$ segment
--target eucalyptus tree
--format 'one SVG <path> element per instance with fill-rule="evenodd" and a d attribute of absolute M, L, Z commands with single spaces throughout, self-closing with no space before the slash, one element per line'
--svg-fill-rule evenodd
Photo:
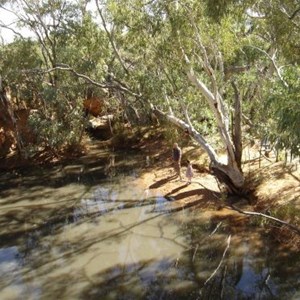
<path fill-rule="evenodd" d="M 39 56 L 41 64 L 38 70 L 41 85 L 40 99 L 46 123 L 40 119 L 36 124 L 42 124 L 48 140 L 55 139 L 59 145 L 64 140 L 64 136 L 56 134 L 64 129 L 72 132 L 70 125 L 75 118 L 80 123 L 78 104 L 74 99 L 80 98 L 86 81 L 104 91 L 111 99 L 117 98 L 128 115 L 132 110 L 135 117 L 139 119 L 141 114 L 149 114 L 151 109 L 188 132 L 207 153 L 211 161 L 211 167 L 217 177 L 226 184 L 229 191 L 236 192 L 243 188 L 244 178 L 241 166 L 242 146 L 242 126 L 243 122 L 264 124 L 263 101 L 266 97 L 266 92 L 274 87 L 276 76 L 285 89 L 289 85 L 282 72 L 282 64 L 288 62 L 293 64 L 299 59 L 296 50 L 298 41 L 295 37 L 299 29 L 298 10 L 296 3 L 290 0 L 283 4 L 278 1 L 230 1 L 196 1 L 190 0 L 178 1 L 106 0 L 95 0 L 100 23 L 98 29 L 86 10 L 87 0 L 77 2 L 60 0 L 39 2 L 27 0 L 8 1 L 17 9 L 13 10 L 22 26 L 28 26 L 36 36 L 36 45 L 40 46 Z M 285 46 L 280 39 L 286 37 L 286 32 L 280 29 L 280 17 L 285 16 L 284 20 L 292 31 L 289 36 L 292 41 Z M 274 112 L 272 108 L 269 117 Z M 73 131 L 73 136 L 79 135 Z M 220 157 L 221 151 L 225 156 Z"/>
<path fill-rule="evenodd" d="M 31 42 L 25 40 L 21 35 L 12 43 L 2 47 L 7 50 L 7 60 L 1 64 L 1 74 L 8 80 L 8 84 L 13 87 L 14 97 L 22 91 L 26 90 L 35 96 L 30 99 L 30 95 L 24 98 L 24 93 L 20 96 L 25 100 L 28 107 L 37 109 L 39 113 L 34 115 L 30 120 L 34 130 L 38 135 L 39 146 L 45 146 L 55 151 L 64 146 L 79 143 L 84 129 L 82 109 L 82 102 L 85 92 L 85 87 L 74 72 L 61 72 L 60 69 L 77 70 L 88 75 L 95 74 L 101 79 L 104 53 L 106 53 L 105 39 L 101 38 L 98 28 L 94 26 L 90 16 L 86 9 L 86 4 L 90 1 L 78 1 L 80 2 L 58 0 L 52 1 L 36 1 L 19 0 L 15 1 L 6 1 L 6 8 L 17 18 L 19 26 L 25 27 L 32 32 L 33 37 Z M 34 45 L 23 52 L 17 59 L 10 59 L 18 53 L 12 49 L 22 52 L 21 44 Z M 21 58 L 29 51 L 28 55 L 22 62 Z M 32 62 L 26 64 L 29 60 L 33 55 Z M 11 74 L 17 75 L 14 79 Z M 29 49 L 35 49 L 31 53 Z M 20 59 L 21 63 L 17 64 Z"/>
<path fill-rule="evenodd" d="M 152 106 L 156 112 L 190 133 L 199 144 L 207 153 L 211 161 L 211 167 L 217 177 L 227 185 L 228 190 L 237 192 L 243 188 L 244 177 L 241 167 L 242 143 L 243 133 L 241 129 L 244 122 L 256 127 L 256 123 L 263 124 L 265 114 L 263 107 L 267 83 L 278 77 L 281 83 L 286 85 L 280 66 L 283 62 L 283 47 L 275 36 L 276 12 L 284 11 L 280 1 L 225 1 L 149 1 L 127 0 L 120 4 L 117 0 L 101 1 L 114 31 L 113 42 L 118 48 L 116 53 L 119 70 L 117 75 L 122 77 L 132 89 L 137 91 L 145 106 Z M 203 119 L 215 124 L 215 130 L 208 136 L 203 124 Z M 291 8 L 284 10 L 295 18 L 297 11 L 294 1 L 289 1 Z M 211 5 L 216 4 L 217 11 L 210 10 Z M 220 151 L 225 153 L 226 158 L 219 156 Z M 225 4 L 224 13 L 220 13 Z"/>
<path fill-rule="evenodd" d="M 229 12 L 238 9 L 243 11 L 247 16 L 250 29 L 255 32 L 263 43 L 256 44 L 252 44 L 252 52 L 261 57 L 261 62 L 257 66 L 263 74 L 261 83 L 256 85 L 254 90 L 258 91 L 255 109 L 259 113 L 253 116 L 257 124 L 261 124 L 261 126 L 256 126 L 257 133 L 261 135 L 268 135 L 271 142 L 275 143 L 277 149 L 290 149 L 292 153 L 298 155 L 300 142 L 298 121 L 300 113 L 298 94 L 299 86 L 299 64 L 300 54 L 299 49 L 300 45 L 299 41 L 300 29 L 300 6 L 299 1 L 289 0 L 285 1 L 273 0 L 256 1 L 250 0 L 239 2 L 229 0 L 224 2 L 217 1 L 220 5 L 212 5 L 214 1 L 206 1 L 207 9 L 211 18 L 218 22 Z"/>
<path fill-rule="evenodd" d="M 112 24 L 117 27 L 120 34 L 115 41 L 120 45 L 124 45 L 121 51 L 123 55 L 122 60 L 126 62 L 130 75 L 128 81 L 136 87 L 147 105 L 152 106 L 155 112 L 163 116 L 183 129 L 188 131 L 192 136 L 207 153 L 211 161 L 211 167 L 217 177 L 226 184 L 229 191 L 236 192 L 243 187 L 244 177 L 241 168 L 241 97 L 234 81 L 230 82 L 225 76 L 225 69 L 238 61 L 238 52 L 243 42 L 238 40 L 244 34 L 242 26 L 236 22 L 232 15 L 223 20 L 221 26 L 211 21 L 206 17 L 205 8 L 201 2 L 189 1 L 153 1 L 149 2 L 137 1 L 123 1 L 122 6 L 117 5 L 117 1 L 106 1 L 106 7 L 111 15 Z M 204 136 L 202 119 L 215 123 L 215 131 L 212 137 Z M 213 145 L 217 140 L 222 143 L 226 156 L 225 162 L 219 157 Z M 230 116 L 232 110 L 235 115 L 234 126 L 230 126 Z M 233 129 L 234 139 L 230 136 Z M 230 97 L 226 98 L 226 92 Z"/>
<path fill-rule="evenodd" d="M 265 1 L 256 5 L 255 10 L 259 12 L 260 18 L 252 17 L 253 24 L 264 29 L 263 37 L 268 40 L 270 45 L 267 56 L 272 66 L 270 69 L 277 76 L 267 83 L 263 95 L 266 100 L 263 107 L 267 113 L 265 116 L 267 121 L 265 124 L 268 129 L 270 139 L 275 143 L 278 150 L 282 149 L 286 149 L 290 150 L 292 154 L 299 155 L 300 151 L 300 129 L 299 125 L 300 111 L 299 101 L 300 71 L 299 69 L 300 55 L 299 49 L 300 45 L 299 39 L 300 31 L 300 5 L 299 1 L 287 0 L 289 1 Z"/>
<path fill-rule="evenodd" d="M 275 81 L 276 84 L 270 87 L 271 93 L 268 93 L 266 97 L 266 101 L 264 105 L 265 110 L 268 111 L 267 118 L 268 118 L 269 138 L 276 148 L 278 152 L 284 149 L 285 151 L 285 160 L 289 151 L 291 160 L 296 156 L 300 156 L 300 76 L 300 68 L 295 66 L 290 66 L 285 68 L 283 75 L 288 86 L 287 88 L 280 80 Z"/>

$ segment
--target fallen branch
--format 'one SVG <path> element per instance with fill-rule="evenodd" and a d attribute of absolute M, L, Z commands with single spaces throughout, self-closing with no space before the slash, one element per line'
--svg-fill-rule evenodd
<path fill-rule="evenodd" d="M 289 227 L 295 231 L 299 234 L 300 234 L 300 228 L 299 228 L 296 226 L 285 221 L 279 219 L 262 213 L 256 212 L 244 211 L 233 205 L 231 205 L 232 208 L 237 211 L 243 214 L 253 216 L 258 216 L 267 218 L 281 224 L 285 225 Z"/>
<path fill-rule="evenodd" d="M 224 261 L 225 256 L 229 248 L 231 239 L 231 235 L 229 235 L 227 241 L 227 245 L 223 253 L 222 259 L 221 260 L 219 264 L 212 274 L 211 275 L 205 282 L 204 285 L 206 285 L 215 275 L 221 266 L 223 261 Z"/>
<path fill-rule="evenodd" d="M 222 222 L 219 222 L 216 227 L 213 231 L 209 236 L 209 237 L 213 235 L 218 229 L 220 226 L 221 224 L 222 226 Z"/>
<path fill-rule="evenodd" d="M 194 262 L 195 258 L 199 245 L 198 243 L 194 251 L 194 253 L 192 258 L 192 262 Z"/>

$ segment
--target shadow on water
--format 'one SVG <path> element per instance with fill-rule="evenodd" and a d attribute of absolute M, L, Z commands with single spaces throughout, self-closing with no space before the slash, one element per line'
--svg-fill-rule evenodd
<path fill-rule="evenodd" d="M 91 275 L 87 274 L 84 268 L 80 269 L 76 276 L 72 273 L 51 277 L 51 280 L 45 280 L 43 287 L 43 299 L 52 299 L 71 292 L 66 287 L 85 286 L 79 291 L 75 291 L 78 299 L 280 299 L 288 295 L 292 296 L 294 291 L 290 288 L 299 289 L 299 269 L 289 259 L 299 259 L 295 253 L 291 258 L 282 254 L 274 256 L 274 249 L 266 247 L 263 243 L 258 243 L 247 238 L 251 233 L 251 228 L 247 231 L 244 227 L 243 235 L 232 241 L 230 248 L 234 248 L 225 258 L 215 276 L 207 282 L 218 266 L 222 258 L 226 244 L 226 238 L 231 232 L 231 225 L 224 220 L 217 219 L 205 224 L 198 224 L 193 221 L 185 221 L 178 233 L 183 235 L 187 244 L 186 248 L 177 259 L 172 259 L 158 256 L 156 259 L 142 260 L 137 263 L 116 265 L 101 272 L 97 272 Z M 121 242 L 122 234 L 142 224 L 138 223 L 116 234 L 84 240 L 73 245 L 64 245 L 68 251 L 53 261 L 49 261 L 48 254 L 49 248 L 39 252 L 39 264 L 31 264 L 31 269 L 37 270 L 47 264 L 47 272 L 52 273 L 61 259 L 71 261 L 83 254 L 89 248 L 108 239 Z M 29 264 L 30 251 L 36 252 L 40 246 L 31 236 L 27 238 L 28 249 L 18 258 Z M 241 251 L 234 251 L 243 247 L 243 256 Z M 156 218 L 159 216 L 152 216 L 148 218 Z M 287 275 L 290 280 L 286 282 Z M 101 264 L 101 259 L 96 263 Z M 257 261 L 255 257 L 261 258 Z"/>
<path fill-rule="evenodd" d="M 212 207 L 215 211 L 221 195 L 201 187 L 185 193 L 181 191 L 186 185 L 180 186 L 164 196 L 149 194 L 132 183 L 137 174 L 136 168 L 142 163 L 136 159 L 126 158 L 124 166 L 117 158 L 103 159 L 103 166 L 91 161 L 78 178 L 77 165 L 37 170 L 21 171 L 17 174 L 1 174 L 2 179 L 7 178 L 8 186 L 2 181 L 0 223 L 0 299 L 7 299 L 172 299 L 298 299 L 300 290 L 300 279 L 299 254 L 284 250 L 270 241 L 262 228 L 252 227 L 247 218 L 221 211 L 214 214 L 209 213 Z M 183 207 L 176 204 L 190 198 L 195 199 Z"/>
<path fill-rule="evenodd" d="M 71 194 L 71 199 L 67 200 L 61 200 L 58 202 L 52 202 L 45 204 L 18 206 L 14 206 L 12 210 L 10 205 L 9 209 L 4 207 L 0 216 L 0 226 L 3 230 L 0 230 L 0 247 L 14 243 L 20 238 L 22 239 L 27 235 L 36 235 L 42 237 L 50 236 L 55 232 L 61 231 L 67 225 L 72 224 L 78 226 L 84 223 L 94 222 L 95 219 L 110 213 L 115 213 L 116 211 L 142 207 L 149 207 L 149 213 L 152 209 L 152 206 L 161 201 L 156 197 L 148 198 L 144 201 L 128 199 L 119 200 L 115 199 L 112 204 L 111 199 L 102 199 L 93 198 L 74 200 Z M 93 202 L 97 209 L 90 211 L 89 207 L 93 206 Z M 10 223 L 9 230 L 8 232 L 6 227 Z M 106 207 L 101 208 L 99 206 L 101 205 Z M 63 204 L 63 206 L 59 206 L 58 204 Z M 49 207 L 52 203 L 54 206 Z"/>
<path fill-rule="evenodd" d="M 38 166 L 30 168 L 21 168 L 11 171 L 0 171 L 0 195 L 3 199 L 9 196 L 15 195 L 15 199 L 9 199 L 7 203 L 4 201 L 0 202 L 3 204 L 12 204 L 22 200 L 22 191 L 33 191 L 40 190 L 45 187 L 54 188 L 59 188 L 73 183 L 76 184 L 83 184 L 87 187 L 91 187 L 103 180 L 118 175 L 117 173 L 134 175 L 136 169 L 138 169 L 141 165 L 141 157 L 128 153 L 116 153 L 112 155 L 104 151 L 99 157 L 79 159 L 73 162 L 69 162 L 50 166 Z M 125 165 L 123 162 L 125 157 L 131 157 Z M 33 203 L 36 199 L 33 195 L 29 198 Z M 48 195 L 43 194 L 43 197 Z"/>
<path fill-rule="evenodd" d="M 221 299 L 282 299 L 286 297 L 290 299 L 299 299 L 292 297 L 300 288 L 299 275 L 299 269 L 291 260 L 299 260 L 299 254 L 294 253 L 290 257 L 281 252 L 274 256 L 274 249 L 261 242 L 258 243 L 248 238 L 251 234 L 251 229 L 243 228 L 243 235 L 233 240 L 232 245 L 233 250 L 229 250 L 229 254 L 222 262 L 222 256 L 226 247 L 226 237 L 232 234 L 231 225 L 224 223 L 220 226 L 214 219 L 208 224 L 198 224 L 193 221 L 185 223 L 181 230 L 187 241 L 191 241 L 189 245 L 179 258 L 175 260 L 160 258 L 129 265 L 118 265 L 96 274 L 90 279 L 89 284 L 80 294 L 80 299 Z M 218 233 L 211 234 L 217 227 L 221 227 Z M 285 281 L 288 276 L 289 282 Z"/>

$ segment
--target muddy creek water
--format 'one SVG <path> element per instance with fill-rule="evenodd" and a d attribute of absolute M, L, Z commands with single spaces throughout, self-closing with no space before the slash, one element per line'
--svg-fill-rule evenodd
<path fill-rule="evenodd" d="M 140 167 L 147 163 L 146 158 L 136 154 L 121 155 L 103 152 L 97 159 L 43 168 L 36 168 L 0 173 L 0 197 L 0 299 L 188 299 L 300 299 L 300 255 L 271 242 L 260 227 L 233 223 L 230 218 L 216 219 L 209 210 L 193 209 L 170 210 L 170 200 L 145 188 L 139 179 Z"/>

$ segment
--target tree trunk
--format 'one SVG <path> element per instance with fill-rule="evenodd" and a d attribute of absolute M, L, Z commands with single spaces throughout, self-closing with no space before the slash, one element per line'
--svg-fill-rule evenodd
<path fill-rule="evenodd" d="M 180 119 L 176 117 L 172 114 L 167 114 L 154 107 L 153 112 L 160 117 L 162 117 L 179 127 L 184 131 L 188 131 L 192 137 L 204 150 L 208 155 L 211 161 L 210 168 L 215 177 L 223 184 L 225 185 L 228 192 L 234 194 L 239 194 L 243 187 L 244 181 L 244 177 L 242 172 L 236 164 L 230 160 L 226 163 L 221 162 L 218 156 L 212 147 L 203 137 L 193 126 Z"/>
<path fill-rule="evenodd" d="M 232 136 L 233 134 L 233 141 L 235 149 L 235 159 L 237 163 L 239 169 L 241 170 L 242 152 L 242 140 L 241 121 L 242 111 L 241 107 L 241 103 L 240 94 L 236 85 L 233 81 L 232 86 L 234 90 L 235 96 L 234 108 L 233 129 Z"/>
<path fill-rule="evenodd" d="M 22 143 L 17 124 L 12 107 L 10 102 L 8 88 L 3 86 L 1 76 L 0 78 L 0 124 L 4 129 L 4 131 L 12 131 L 15 138 L 19 154 L 21 155 L 22 151 Z M 11 136 L 8 133 L 7 137 Z"/>
<path fill-rule="evenodd" d="M 183 57 L 185 59 L 187 74 L 189 80 L 205 98 L 215 118 L 221 140 L 226 151 L 227 157 L 227 162 L 221 162 L 217 155 L 210 145 L 205 140 L 193 127 L 186 111 L 185 113 L 188 124 L 184 122 L 174 121 L 175 116 L 168 116 L 169 120 L 180 125 L 184 130 L 188 129 L 193 137 L 202 147 L 208 154 L 211 160 L 210 168 L 218 180 L 226 186 L 229 193 L 237 194 L 241 191 L 244 184 L 244 177 L 241 168 L 242 147 L 241 140 L 241 110 L 239 94 L 235 90 L 235 105 L 234 134 L 235 140 L 233 141 L 230 133 L 229 120 L 229 110 L 218 87 L 217 78 L 214 70 L 210 63 L 209 57 L 201 40 L 200 33 L 194 22 L 194 24 L 197 36 L 197 43 L 202 53 L 202 59 L 199 60 L 199 64 L 201 64 L 206 72 L 211 84 L 211 91 L 208 87 L 196 74 L 190 61 L 182 48 Z M 221 58 L 219 60 L 221 65 L 223 66 L 223 62 Z"/>

